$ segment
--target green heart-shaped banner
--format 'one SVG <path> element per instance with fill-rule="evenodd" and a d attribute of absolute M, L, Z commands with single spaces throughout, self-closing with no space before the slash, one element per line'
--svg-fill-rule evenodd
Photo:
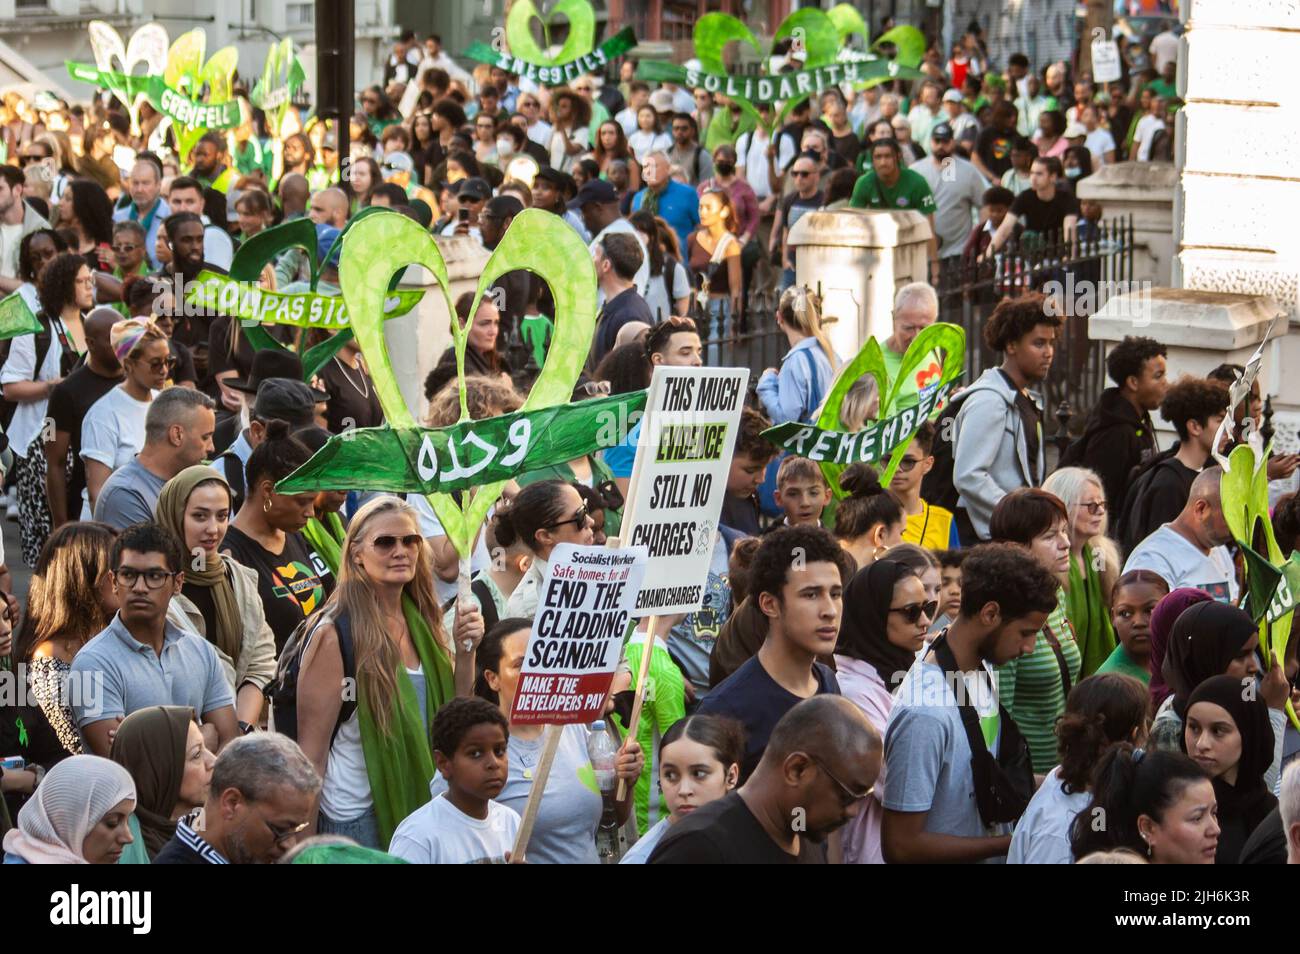
<path fill-rule="evenodd" d="M 555 303 L 553 339 L 547 359 L 521 410 L 530 411 L 568 403 L 589 352 L 595 327 L 597 282 L 589 251 L 576 232 L 556 216 L 539 209 L 528 209 L 517 215 L 485 265 L 469 315 L 475 314 L 480 300 L 501 274 L 520 269 L 532 272 L 549 284 Z M 464 358 L 469 328 L 458 319 L 448 295 L 449 282 L 446 263 L 434 239 L 416 221 L 386 210 L 360 219 L 344 236 L 339 278 L 357 339 L 365 356 L 389 428 L 408 431 L 417 425 L 403 397 L 388 354 L 381 316 L 393 274 L 412 264 L 428 270 L 441 288 L 452 322 L 456 362 L 460 380 L 461 422 L 469 420 L 464 381 Z M 475 536 L 492 504 L 498 499 L 505 482 L 495 481 L 479 486 L 465 510 L 447 493 L 430 494 L 430 501 L 457 553 L 468 559 Z"/>
<path fill-rule="evenodd" d="M 844 399 L 855 382 L 869 373 L 876 379 L 880 401 L 877 420 L 884 422 L 899 413 L 906 404 L 913 403 L 910 396 L 902 393 L 908 379 L 915 380 L 921 401 L 929 391 L 940 389 L 956 381 L 963 371 L 966 343 L 965 332 L 959 325 L 941 322 L 930 325 L 919 333 L 903 356 L 897 379 L 891 382 L 880 344 L 873 338 L 869 339 L 854 359 L 840 368 L 815 423 L 819 429 L 835 432 L 842 426 L 840 414 Z M 847 465 L 828 460 L 820 465 L 837 499 L 846 495 L 838 479 Z M 881 484 L 888 485 L 909 442 L 905 441 L 894 449 L 888 465 L 881 476 Z M 937 399 L 929 403 L 929 416 L 942 407 L 942 402 Z"/>
<path fill-rule="evenodd" d="M 1235 540 L 1253 551 L 1257 560 L 1266 559 L 1271 566 L 1267 570 L 1248 557 L 1245 562 L 1247 591 L 1255 593 L 1254 602 L 1266 605 L 1277 601 L 1275 592 L 1281 580 L 1289 579 L 1286 569 L 1288 563 L 1275 538 L 1269 513 L 1267 464 L 1270 448 L 1266 448 L 1258 458 L 1254 448 L 1244 441 L 1230 451 L 1220 484 L 1221 504 L 1225 521 Z M 1261 653 L 1268 665 L 1272 665 L 1274 655 L 1284 659 L 1294 618 L 1292 608 L 1278 602 L 1278 617 L 1267 615 L 1260 621 L 1259 638 Z M 1300 720 L 1289 700 L 1286 709 L 1292 721 L 1300 730 Z M 1265 551 L 1260 553 L 1261 540 Z"/>
<path fill-rule="evenodd" d="M 761 53 L 761 45 L 747 25 L 730 14 L 708 13 L 697 20 L 693 35 L 695 54 L 702 67 L 692 70 L 674 63 L 640 62 L 637 77 L 647 80 L 679 83 L 693 89 L 701 88 L 734 99 L 755 122 L 762 122 L 754 103 L 782 102 L 783 106 L 766 126 L 770 131 L 780 127 L 791 110 L 802 101 L 842 82 L 862 87 L 893 78 L 922 80 L 926 76 L 914 67 L 920 62 L 897 59 L 836 62 L 843 44 L 854 33 L 866 34 L 866 25 L 855 11 L 836 8 L 833 16 L 813 6 L 794 10 L 778 27 L 773 40 L 793 39 L 791 54 L 803 53 L 802 67 L 793 73 L 745 75 L 728 75 L 723 54 L 729 42 L 746 43 Z"/>
<path fill-rule="evenodd" d="M 14 292 L 0 300 L 0 341 L 26 334 L 35 334 L 45 330 L 32 311 L 26 299 L 21 292 Z"/>
<path fill-rule="evenodd" d="M 531 0 L 515 0 L 506 18 L 506 40 L 512 53 L 531 63 L 548 66 L 570 61 L 591 50 L 594 43 L 596 20 L 595 12 L 589 0 L 558 0 L 544 17 Z M 568 19 L 569 30 L 563 45 L 553 57 L 545 51 L 551 46 L 550 30 L 553 19 L 561 14 Z M 538 46 L 532 30 L 532 21 L 535 17 L 542 24 L 543 46 Z"/>
<path fill-rule="evenodd" d="M 238 125 L 241 119 L 238 102 L 233 99 L 233 80 L 239 54 L 234 46 L 223 47 L 205 61 L 206 35 L 203 29 L 197 28 L 177 38 L 170 49 L 163 78 L 167 90 L 153 105 L 172 119 L 177 138 L 179 155 L 187 158 L 193 146 L 209 128 L 229 128 Z"/>
<path fill-rule="evenodd" d="M 447 428 L 359 428 L 334 436 L 312 459 L 276 486 L 283 493 L 312 492 L 342 487 L 360 490 L 446 494 L 512 478 L 517 474 L 563 463 L 617 444 L 628 418 L 645 410 L 647 390 L 528 411 L 522 411 L 478 421 L 466 421 Z"/>
<path fill-rule="evenodd" d="M 271 132 L 276 139 L 280 137 L 282 125 L 293 97 L 305 82 L 305 74 L 302 64 L 294 52 L 292 39 L 286 37 L 268 49 L 261 78 L 257 81 L 249 97 L 250 103 L 266 112 Z"/>
<path fill-rule="evenodd" d="M 146 76 L 160 76 L 165 69 L 169 40 L 166 29 L 157 22 L 146 23 L 136 30 L 124 48 L 121 36 L 114 27 L 104 21 L 94 20 L 88 24 L 88 31 L 98 76 L 87 81 L 106 87 L 127 108 L 133 131 L 139 132 L 138 113 L 140 102 L 148 96 L 126 77 L 133 77 L 136 64 L 146 66 Z"/>

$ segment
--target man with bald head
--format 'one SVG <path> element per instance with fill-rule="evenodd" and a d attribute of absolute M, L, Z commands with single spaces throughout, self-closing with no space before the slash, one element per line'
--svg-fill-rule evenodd
<path fill-rule="evenodd" d="M 302 217 L 306 212 L 310 191 L 308 179 L 300 173 L 289 173 L 280 180 L 278 187 L 279 198 L 286 220 Z"/>
<path fill-rule="evenodd" d="M 860 708 L 838 695 L 821 695 L 798 702 L 776 723 L 757 769 L 739 789 L 699 809 L 672 826 L 651 855 L 651 864 L 770 864 L 819 863 L 826 859 L 820 846 L 830 834 L 861 812 L 881 769 L 882 740 Z"/>
<path fill-rule="evenodd" d="M 46 485 L 53 529 L 70 520 L 89 519 L 88 508 L 83 518 L 83 492 L 86 486 L 85 466 L 80 454 L 83 418 L 95 403 L 123 379 L 123 369 L 111 345 L 111 328 L 122 316 L 110 306 L 100 306 L 90 311 L 83 323 L 87 349 L 85 362 L 57 384 L 50 393 L 47 416 L 53 424 L 52 438 L 44 443 L 47 464 Z M 67 465 L 69 449 L 72 453 L 73 464 L 70 469 Z"/>
<path fill-rule="evenodd" d="M 1224 517 L 1220 493 L 1220 483 L 1224 472 L 1217 465 L 1201 470 L 1193 482 L 1186 505 L 1174 520 L 1163 525 L 1142 540 L 1130 555 L 1124 567 L 1124 572 L 1139 569 L 1151 570 L 1161 576 L 1172 590 L 1182 587 L 1200 588 L 1219 601 L 1235 602 L 1239 593 L 1239 586 L 1231 553 L 1226 546 L 1234 539 Z"/>
<path fill-rule="evenodd" d="M 349 215 L 349 200 L 343 190 L 337 187 L 331 187 L 318 192 L 312 197 L 309 215 L 313 222 L 319 225 L 327 225 L 340 230 L 346 226 Z"/>

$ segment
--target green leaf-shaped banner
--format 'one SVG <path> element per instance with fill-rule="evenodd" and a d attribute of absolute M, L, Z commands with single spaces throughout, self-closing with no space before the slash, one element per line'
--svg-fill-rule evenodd
<path fill-rule="evenodd" d="M 27 301 L 21 292 L 14 292 L 0 300 L 0 341 L 26 334 L 35 334 L 45 330 L 32 311 Z"/>
<path fill-rule="evenodd" d="M 305 82 L 305 72 L 293 48 L 292 39 L 287 37 L 269 47 L 261 76 L 249 96 L 250 103 L 266 112 L 272 135 L 279 139 L 282 125 L 293 97 Z"/>
<path fill-rule="evenodd" d="M 203 29 L 197 28 L 177 38 L 169 51 L 164 76 L 165 85 L 188 100 L 179 95 L 162 99 L 154 105 L 173 118 L 180 157 L 188 157 L 193 145 L 210 128 L 226 128 L 237 125 L 240 119 L 237 101 L 233 100 L 233 79 L 239 54 L 234 46 L 223 47 L 205 61 L 206 35 Z"/>

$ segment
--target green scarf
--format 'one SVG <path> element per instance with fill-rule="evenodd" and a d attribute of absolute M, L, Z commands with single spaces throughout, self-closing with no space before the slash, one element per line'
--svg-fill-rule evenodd
<path fill-rule="evenodd" d="M 1071 557 L 1068 587 L 1066 593 L 1066 611 L 1073 628 L 1082 659 L 1080 679 L 1095 673 L 1115 649 L 1116 639 L 1109 615 L 1109 608 L 1103 596 L 1100 577 L 1095 568 L 1094 553 L 1089 545 L 1085 545 L 1082 552 L 1082 569 Z"/>
<path fill-rule="evenodd" d="M 324 523 L 316 517 L 311 518 L 301 532 L 317 554 L 327 565 L 333 575 L 337 580 L 341 556 L 341 544 L 347 534 L 337 511 L 324 514 Z"/>
<path fill-rule="evenodd" d="M 358 715 L 362 746 L 377 819 L 381 845 L 387 845 L 400 822 L 430 799 L 430 783 L 435 770 L 428 731 L 422 719 L 414 685 L 404 666 L 398 665 L 397 686 L 388 732 L 382 734 L 367 697 L 364 683 L 358 680 Z M 454 697 L 454 676 L 451 663 L 442 649 L 436 644 L 430 622 L 422 617 L 413 599 L 404 594 L 402 602 L 404 615 L 425 676 L 427 711 L 431 720 L 441 705 Z"/>

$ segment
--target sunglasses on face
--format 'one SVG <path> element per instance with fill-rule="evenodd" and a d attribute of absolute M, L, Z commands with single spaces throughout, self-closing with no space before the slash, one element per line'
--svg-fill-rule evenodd
<path fill-rule="evenodd" d="M 44 156 L 30 155 L 21 155 L 20 153 L 19 160 L 21 166 L 25 166 L 34 162 L 39 162 L 43 160 Z"/>
<path fill-rule="evenodd" d="M 577 510 L 573 516 L 567 519 L 548 526 L 546 529 L 554 529 L 571 523 L 580 528 L 584 525 L 589 516 L 589 509 L 585 504 Z"/>
<path fill-rule="evenodd" d="M 810 170 L 792 170 L 792 175 L 797 178 L 812 176 L 814 172 Z"/>
<path fill-rule="evenodd" d="M 921 462 L 922 458 L 917 458 L 903 457 L 899 462 L 897 470 L 899 472 L 906 473 L 911 471 Z"/>
<path fill-rule="evenodd" d="M 150 370 L 156 373 L 161 373 L 169 371 L 175 367 L 177 362 L 175 358 L 170 356 L 166 358 L 156 358 L 149 361 L 148 366 Z"/>
<path fill-rule="evenodd" d="M 922 603 L 913 603 L 900 607 L 890 607 L 890 613 L 898 613 L 909 623 L 916 624 L 923 614 L 929 619 L 933 620 L 938 608 L 938 601 L 930 601 Z"/>
<path fill-rule="evenodd" d="M 176 575 L 171 572 L 157 568 L 152 568 L 145 570 L 127 566 L 122 566 L 113 571 L 117 581 L 128 589 L 133 589 L 137 581 L 143 577 L 147 590 L 157 590 Z"/>
<path fill-rule="evenodd" d="M 142 246 L 134 244 L 124 244 L 122 245 L 114 245 L 111 247 L 113 252 L 121 254 L 128 254 L 137 250 Z"/>
<path fill-rule="evenodd" d="M 409 549 L 418 548 L 424 539 L 418 534 L 408 534 L 400 537 L 393 535 L 380 535 L 375 537 L 372 542 L 372 546 L 377 552 L 386 553 L 393 551 L 399 543 L 405 548 Z"/>

